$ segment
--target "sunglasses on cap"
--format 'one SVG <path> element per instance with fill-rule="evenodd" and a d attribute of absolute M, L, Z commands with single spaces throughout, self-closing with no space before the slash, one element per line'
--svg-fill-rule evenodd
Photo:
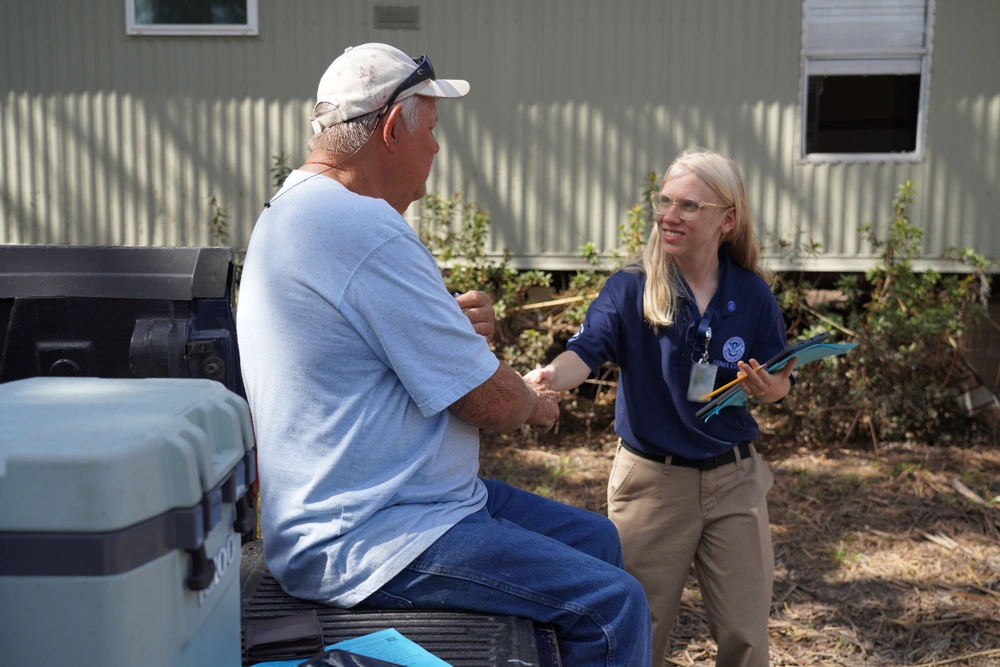
<path fill-rule="evenodd" d="M 375 126 L 377 126 L 382 117 L 389 111 L 399 95 L 406 90 L 428 80 L 432 80 L 436 79 L 435 73 L 432 65 L 426 55 L 422 55 L 419 59 L 415 58 L 413 59 L 417 66 L 416 70 L 409 75 L 393 92 L 380 110 L 376 119 Z"/>

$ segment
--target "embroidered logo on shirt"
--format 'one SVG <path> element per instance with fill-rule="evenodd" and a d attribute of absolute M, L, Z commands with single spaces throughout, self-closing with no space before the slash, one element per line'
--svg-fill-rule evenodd
<path fill-rule="evenodd" d="M 574 341 L 579 338 L 582 333 L 583 335 L 584 329 L 584 324 L 581 324 L 579 329 L 566 343 Z"/>
<path fill-rule="evenodd" d="M 727 308 L 729 312 L 734 312 L 736 308 L 736 305 L 734 301 L 729 301 L 727 305 Z"/>
<path fill-rule="evenodd" d="M 732 337 L 723 344 L 723 355 L 727 361 L 734 362 L 742 358 L 745 350 L 745 343 L 740 337 Z"/>

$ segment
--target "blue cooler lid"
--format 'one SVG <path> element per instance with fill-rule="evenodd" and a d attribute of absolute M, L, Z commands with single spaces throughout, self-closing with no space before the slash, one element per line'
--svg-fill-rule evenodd
<path fill-rule="evenodd" d="M 220 490 L 239 468 L 243 485 L 252 480 L 245 467 L 254 444 L 250 414 L 246 401 L 217 382 L 205 379 L 128 379 L 41 377 L 0 384 L 0 533 L 112 532 L 136 525 L 177 508 L 194 508 L 209 494 L 223 495 Z"/>

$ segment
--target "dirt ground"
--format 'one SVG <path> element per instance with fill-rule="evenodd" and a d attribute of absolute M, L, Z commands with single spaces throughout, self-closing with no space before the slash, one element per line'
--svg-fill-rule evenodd
<path fill-rule="evenodd" d="M 770 626 L 772 665 L 999 666 L 1000 660 L 1000 448 L 980 445 L 938 447 L 904 443 L 879 443 L 876 448 L 795 447 L 764 435 L 756 447 L 773 471 L 776 482 L 768 497 L 776 570 Z M 481 474 L 605 515 L 606 491 L 616 440 L 609 427 L 585 429 L 577 432 L 484 437 Z M 715 654 L 693 570 L 685 590 L 666 665 L 714 665 Z"/>

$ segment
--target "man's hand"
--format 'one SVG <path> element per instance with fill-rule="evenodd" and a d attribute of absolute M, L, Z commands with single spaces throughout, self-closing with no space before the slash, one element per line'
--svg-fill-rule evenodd
<path fill-rule="evenodd" d="M 525 383 L 534 394 L 536 398 L 533 412 L 525 423 L 538 432 L 543 433 L 551 429 L 559 415 L 558 393 L 551 390 L 546 383 L 530 378 L 531 372 L 523 378 Z"/>
<path fill-rule="evenodd" d="M 495 331 L 495 314 L 490 296 L 484 292 L 476 290 L 457 295 L 456 300 L 463 312 L 473 325 L 476 332 L 486 338 L 487 342 L 491 342 Z"/>

